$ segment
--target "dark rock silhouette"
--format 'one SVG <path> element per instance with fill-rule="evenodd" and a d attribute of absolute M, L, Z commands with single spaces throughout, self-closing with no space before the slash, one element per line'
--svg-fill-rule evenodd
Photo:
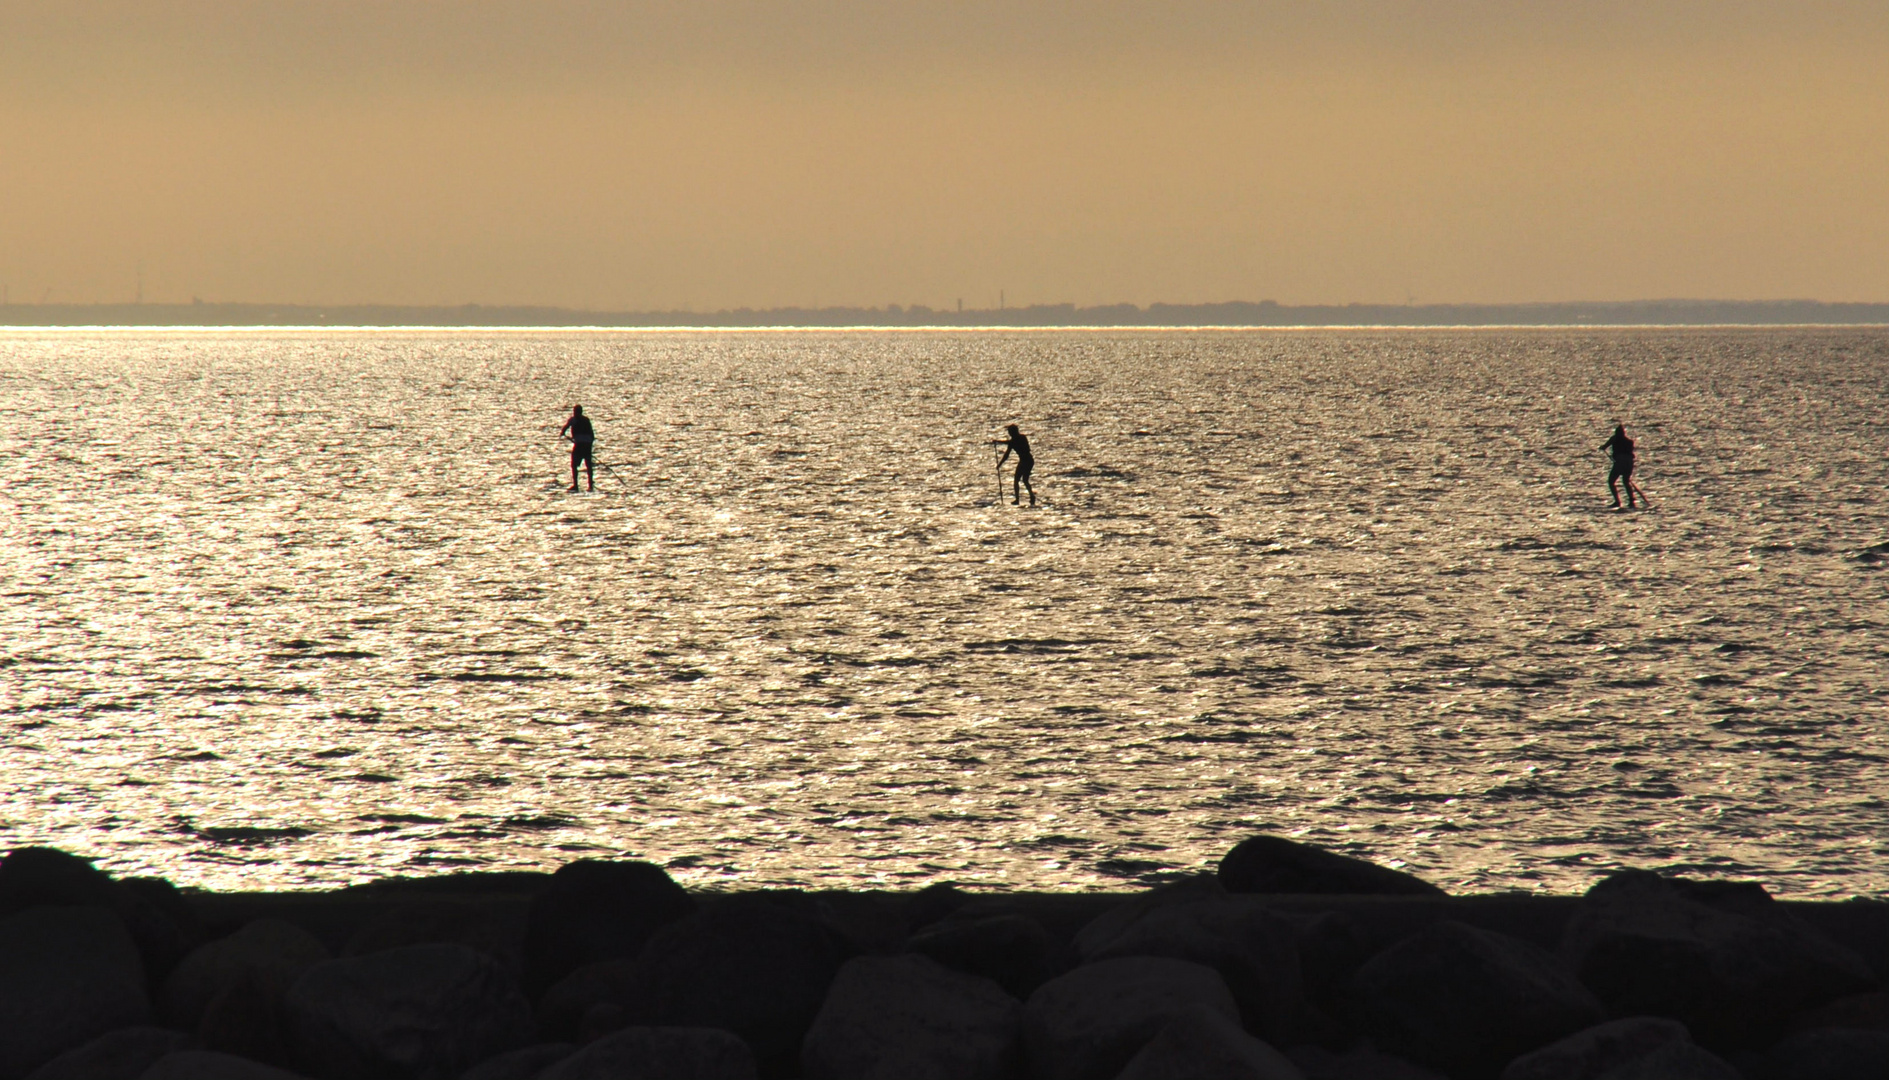
<path fill-rule="evenodd" d="M 1263 1041 L 1247 1033 L 1238 1024 L 1213 1008 L 1197 1006 L 1171 1021 L 1131 1059 L 1115 1080 L 1180 1080 L 1197 1077 L 1219 1080 L 1305 1080 L 1302 1072 L 1293 1062 Z"/>
<path fill-rule="evenodd" d="M 1236 846 L 1222 859 L 1217 877 L 1228 893 L 1344 895 L 1348 894 L 1425 895 L 1440 897 L 1447 895 L 1443 890 L 1410 874 L 1282 838 L 1270 836 L 1254 836 Z"/>
<path fill-rule="evenodd" d="M 944 1080 L 1004 1080 L 1014 1074 L 1021 1059 L 1021 1003 L 991 980 L 947 969 L 925 956 L 855 957 L 841 968 L 802 1046 L 802 1071 L 806 1080 L 885 1080 L 921 1076 Z"/>
<path fill-rule="evenodd" d="M 331 1080 L 383 1077 L 419 1080 L 453 1077 L 485 1058 L 528 1044 L 534 1029 L 530 1007 L 511 975 L 493 958 L 460 945 L 429 943 L 325 962 L 309 968 L 290 988 L 285 1001 L 295 1052 L 304 1071 Z"/>
<path fill-rule="evenodd" d="M 282 919 L 252 919 L 231 935 L 202 945 L 183 959 L 163 982 L 159 1000 L 161 1016 L 169 1023 L 194 1030 L 213 1001 L 240 986 L 243 996 L 279 999 L 305 970 L 332 957 L 327 947 L 306 930 Z"/>
<path fill-rule="evenodd" d="M 299 1074 L 232 1055 L 211 1051 L 180 1051 L 161 1058 L 140 1076 L 138 1080 L 304 1080 Z"/>
<path fill-rule="evenodd" d="M 0 862 L 0 916 L 39 906 L 88 906 L 116 908 L 121 898 L 116 883 L 90 861 L 57 849 L 28 847 L 11 850 Z"/>
<path fill-rule="evenodd" d="M 1024 1015 L 1025 1050 L 1032 1074 L 1046 1080 L 1111 1080 L 1145 1044 L 1170 1023 L 1196 1008 L 1207 1008 L 1238 1024 L 1238 1007 L 1219 972 L 1204 965 L 1166 958 L 1132 957 L 1105 960 L 1083 966 L 1042 985 L 1026 1003 Z"/>
<path fill-rule="evenodd" d="M 578 1049 L 574 1043 L 541 1043 L 500 1054 L 481 1063 L 461 1075 L 459 1080 L 533 1080 L 552 1065 L 568 1057 Z"/>
<path fill-rule="evenodd" d="M 1018 999 L 1026 998 L 1036 987 L 1057 973 L 1057 955 L 1061 946 L 1040 922 L 1022 914 L 1001 913 L 978 917 L 950 917 L 931 924 L 908 941 L 911 950 L 929 957 L 949 968 L 993 980 Z"/>
<path fill-rule="evenodd" d="M 1590 1080 L 1672 1044 L 1689 1044 L 1691 1036 L 1684 1025 L 1669 1018 L 1638 1016 L 1611 1021 L 1586 1029 L 1516 1058 L 1501 1072 L 1501 1080 Z"/>
<path fill-rule="evenodd" d="M 103 907 L 31 907 L 0 920 L 0 1077 L 20 1077 L 67 1050 L 117 1029 L 145 1023 L 150 1015 L 142 962 L 134 942 L 117 916 Z"/>
<path fill-rule="evenodd" d="M 1514 1057 L 1601 1021 L 1604 1009 L 1554 954 L 1513 937 L 1451 921 L 1436 923 L 1396 943 L 1367 962 L 1353 978 L 1352 991 L 1359 1028 L 1382 1047 L 1466 1080 L 1494 1076 Z"/>
<path fill-rule="evenodd" d="M 1591 889 L 1566 929 L 1563 950 L 1585 983 L 1615 1012 L 1666 1015 L 1683 1021 L 1701 1044 L 1713 1049 L 1760 1045 L 1781 1033 L 1791 1014 L 1876 986 L 1875 976 L 1859 957 L 1790 916 L 1755 885 L 1683 882 L 1643 871 L 1615 874 Z"/>
<path fill-rule="evenodd" d="M 1098 935 L 1084 937 L 1081 958 L 1084 962 L 1127 956 L 1161 956 L 1204 964 L 1218 970 L 1239 1006 L 1244 1026 L 1267 1037 L 1294 1041 L 1304 1004 L 1297 926 L 1259 903 L 1222 899 L 1165 905 L 1148 909 L 1110 938 L 1097 942 Z"/>
<path fill-rule="evenodd" d="M 396 905 L 369 921 L 349 937 L 341 952 L 345 956 L 356 956 L 418 944 L 459 944 L 486 954 L 516 972 L 521 964 L 516 943 L 491 913 L 474 904 L 446 901 L 419 901 Z"/>
<path fill-rule="evenodd" d="M 695 900 L 660 868 L 647 862 L 582 860 L 562 866 L 532 900 L 524 944 L 525 986 L 534 997 L 581 966 L 612 960 L 634 958 L 656 930 L 695 911 Z"/>
<path fill-rule="evenodd" d="M 187 1034 L 176 1030 L 150 1026 L 134 1026 L 110 1032 L 92 1041 L 62 1054 L 27 1075 L 26 1080 L 135 1080 L 157 1061 L 168 1054 L 188 1048 L 191 1040 Z"/>
<path fill-rule="evenodd" d="M 682 1027 L 632 1027 L 597 1040 L 539 1073 L 536 1080 L 754 1080 L 758 1076 L 755 1058 L 749 1047 L 732 1033 L 721 1029 Z"/>
<path fill-rule="evenodd" d="M 1889 1077 L 1889 1032 L 1840 1028 L 1824 1028 L 1796 1033 L 1773 1046 L 1765 1058 L 1769 1080 L 1854 1080 Z"/>
<path fill-rule="evenodd" d="M 653 1026 L 713 1027 L 735 1032 L 753 1049 L 762 1076 L 788 1076 L 796 1069 L 802 1041 L 821 1006 L 832 980 L 852 951 L 841 936 L 804 905 L 761 897 L 733 896 L 710 904 L 694 915 L 658 930 L 634 964 L 634 979 L 620 1003 L 630 1024 Z"/>
<path fill-rule="evenodd" d="M 1307 1080 L 1448 1080 L 1435 1071 L 1366 1046 L 1353 1047 L 1341 1053 L 1314 1045 L 1303 1045 L 1288 1049 L 1287 1055 L 1303 1072 Z"/>

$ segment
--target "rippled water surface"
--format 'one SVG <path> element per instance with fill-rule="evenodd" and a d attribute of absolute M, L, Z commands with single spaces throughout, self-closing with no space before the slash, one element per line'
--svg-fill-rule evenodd
<path fill-rule="evenodd" d="M 1889 884 L 1889 812 L 1883 789 L 1889 676 L 1889 332 L 1799 329 L 1691 331 L 826 333 L 336 332 L 10 332 L 0 335 L 0 839 L 93 853 L 114 869 L 218 888 L 306 887 L 468 868 L 543 868 L 589 854 L 653 857 L 693 884 L 917 885 L 938 880 L 1019 888 L 1114 888 L 1209 864 L 1245 833 L 1277 831 L 1408 866 L 1453 889 L 1577 889 L 1622 863 L 1758 876 L 1796 896 L 1881 893 Z M 1609 513 L 1601 442 L 1618 416 L 1639 440 L 1651 513 Z M 1000 505 L 990 440 L 1014 419 L 1034 440 L 1041 508 Z M 567 494 L 557 427 L 575 400 L 597 419 L 604 470 L 595 493 Z"/>

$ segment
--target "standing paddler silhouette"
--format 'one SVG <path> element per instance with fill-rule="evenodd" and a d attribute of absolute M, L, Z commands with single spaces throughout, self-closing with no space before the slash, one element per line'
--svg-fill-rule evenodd
<path fill-rule="evenodd" d="M 1015 424 L 1007 425 L 1008 439 L 993 441 L 993 445 L 1003 446 L 1004 450 L 997 460 L 1000 481 L 999 490 L 1001 501 L 1001 466 L 1014 450 L 1018 457 L 1013 482 L 1013 504 L 1021 505 L 1021 491 L 1027 489 L 1031 507 L 1035 505 L 1034 490 L 1029 478 L 1033 470 L 1034 461 L 1028 440 Z"/>
<path fill-rule="evenodd" d="M 570 463 L 571 480 L 569 491 L 579 491 L 577 480 L 578 468 L 580 461 L 584 464 L 588 490 L 594 491 L 594 429 L 589 419 L 584 415 L 581 405 L 574 405 L 571 415 L 560 429 L 559 436 L 569 438 L 572 444 Z"/>

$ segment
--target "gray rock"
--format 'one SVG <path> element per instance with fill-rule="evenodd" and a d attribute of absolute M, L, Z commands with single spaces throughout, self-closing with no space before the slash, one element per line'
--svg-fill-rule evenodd
<path fill-rule="evenodd" d="M 1291 1048 L 1286 1054 L 1303 1072 L 1308 1080 L 1448 1080 L 1441 1074 L 1398 1057 L 1382 1053 L 1370 1047 L 1357 1047 L 1340 1054 L 1319 1046 L 1308 1045 Z"/>
<path fill-rule="evenodd" d="M 561 866 L 531 901 L 524 943 L 525 985 L 534 997 L 581 966 L 636 957 L 656 930 L 695 911 L 695 900 L 661 868 L 647 862 L 582 860 Z"/>
<path fill-rule="evenodd" d="M 992 979 L 1013 995 L 1021 999 L 1057 973 L 1058 942 L 1038 920 L 1018 913 L 999 913 L 982 916 L 952 916 L 933 923 L 911 937 L 908 948 L 955 970 Z"/>
<path fill-rule="evenodd" d="M 428 1079 L 455 1077 L 474 1064 L 530 1042 L 532 1021 L 529 1005 L 515 981 L 497 960 L 465 946 L 429 943 L 325 962 L 307 970 L 287 992 L 285 1006 L 297 1060 L 315 1076 L 345 1080 L 378 1077 Z"/>
<path fill-rule="evenodd" d="M 1771 1048 L 1767 1056 L 1770 1080 L 1879 1080 L 1889 1076 L 1889 1032 L 1847 1028 L 1830 1028 L 1801 1032 L 1781 1041 Z"/>
<path fill-rule="evenodd" d="M 1742 1073 L 1723 1059 L 1687 1041 L 1667 1044 L 1599 1074 L 1596 1080 L 1744 1080 Z"/>
<path fill-rule="evenodd" d="M 1003 1080 L 1013 1074 L 1021 1058 L 1021 1004 L 991 980 L 950 970 L 921 955 L 855 958 L 841 968 L 804 1042 L 801 1059 L 806 1080 Z"/>
<path fill-rule="evenodd" d="M 1220 974 L 1209 966 L 1166 958 L 1134 957 L 1105 960 L 1078 968 L 1041 986 L 1024 1006 L 1024 1044 L 1031 1071 L 1043 1080 L 1108 1080 L 1167 1025 L 1195 1008 L 1208 1008 L 1237 1023 L 1238 1007 Z"/>
<path fill-rule="evenodd" d="M 137 1080 L 305 1080 L 300 1075 L 237 1056 L 213 1051 L 183 1051 L 165 1055 L 139 1076 Z"/>
<path fill-rule="evenodd" d="M 277 998 L 307 969 L 330 958 L 329 949 L 307 931 L 284 920 L 267 918 L 251 921 L 229 936 L 205 944 L 185 956 L 162 985 L 159 1008 L 166 1021 L 194 1031 L 212 1001 L 241 984 L 246 994 L 266 994 Z"/>
<path fill-rule="evenodd" d="M 754 1080 L 758 1076 L 755 1058 L 747 1044 L 733 1033 L 718 1029 L 678 1027 L 633 1027 L 599 1039 L 540 1073 L 537 1080 Z"/>
<path fill-rule="evenodd" d="M 135 1080 L 156 1061 L 168 1054 L 188 1047 L 192 1039 L 187 1033 L 159 1027 L 135 1026 L 117 1030 L 62 1054 L 27 1075 L 26 1080 Z"/>
<path fill-rule="evenodd" d="M 1664 1015 L 1683 1021 L 1701 1045 L 1725 1048 L 1761 1045 L 1781 1034 L 1791 1015 L 1835 999 L 1875 988 L 1875 978 L 1861 959 L 1788 914 L 1755 886 L 1736 883 L 1702 883 L 1662 878 L 1646 871 L 1613 875 L 1589 891 L 1564 933 L 1563 951 L 1584 982 L 1617 1013 Z"/>
<path fill-rule="evenodd" d="M 574 1043 L 543 1043 L 500 1054 L 473 1067 L 461 1075 L 459 1080 L 533 1080 L 552 1065 L 570 1056 L 577 1048 Z"/>
<path fill-rule="evenodd" d="M 1225 897 L 1149 908 L 1107 941 L 1097 941 L 1098 935 L 1086 935 L 1079 946 L 1083 962 L 1126 956 L 1161 956 L 1209 965 L 1220 972 L 1239 1005 L 1245 1027 L 1278 1040 L 1294 1037 L 1304 1006 L 1297 926 L 1253 900 Z"/>
<path fill-rule="evenodd" d="M 1592 1080 L 1608 1070 L 1650 1053 L 1671 1043 L 1690 1043 L 1690 1034 L 1682 1023 L 1662 1017 L 1637 1016 L 1612 1021 L 1591 1027 L 1515 1058 L 1502 1072 L 1500 1080 Z"/>
<path fill-rule="evenodd" d="M 1363 860 L 1277 837 L 1261 835 L 1241 842 L 1224 857 L 1218 868 L 1219 880 L 1228 893 L 1286 894 L 1366 894 L 1405 895 L 1443 897 L 1445 891 L 1413 875 Z"/>
<path fill-rule="evenodd" d="M 1355 1014 L 1361 1030 L 1382 1048 L 1466 1080 L 1495 1076 L 1509 1061 L 1523 1053 L 1600 1022 L 1603 1009 L 1553 954 L 1515 938 L 1447 920 L 1431 925 L 1384 950 L 1361 967 L 1351 983 Z"/>
<path fill-rule="evenodd" d="M 734 896 L 717 901 L 691 917 L 658 930 L 636 962 L 634 978 L 625 986 L 624 1019 L 637 1026 L 718 1028 L 736 1033 L 752 1049 L 763 1076 L 787 1076 L 797 1069 L 800 1047 L 837 971 L 850 954 L 850 948 L 808 905 L 796 903 L 794 897 Z"/>
<path fill-rule="evenodd" d="M 63 1053 L 117 1029 L 147 1022 L 150 1014 L 141 959 L 131 936 L 113 912 L 97 907 L 35 907 L 0 919 L 0 1027 L 0 1077 L 20 1077 Z"/>
<path fill-rule="evenodd" d="M 1170 1022 L 1130 1060 L 1116 1080 L 1306 1080 L 1301 1069 L 1274 1048 L 1244 1031 L 1237 1023 L 1211 1008 L 1197 1007 Z"/>

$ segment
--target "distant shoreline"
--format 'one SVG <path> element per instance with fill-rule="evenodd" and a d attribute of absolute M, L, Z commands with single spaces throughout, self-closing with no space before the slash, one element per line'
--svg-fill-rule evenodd
<path fill-rule="evenodd" d="M 1065 304 L 956 311 L 914 306 L 746 309 L 707 311 L 612 312 L 537 306 L 298 305 L 245 303 L 131 304 L 0 304 L 0 327 L 35 328 L 291 327 L 597 329 L 1018 329 L 1335 328 L 1868 326 L 1889 324 L 1889 303 L 1829 303 L 1801 300 L 1763 301 L 1657 300 L 1647 301 L 1520 304 L 1348 305 L 1283 305 L 1271 302 L 1080 306 Z"/>

